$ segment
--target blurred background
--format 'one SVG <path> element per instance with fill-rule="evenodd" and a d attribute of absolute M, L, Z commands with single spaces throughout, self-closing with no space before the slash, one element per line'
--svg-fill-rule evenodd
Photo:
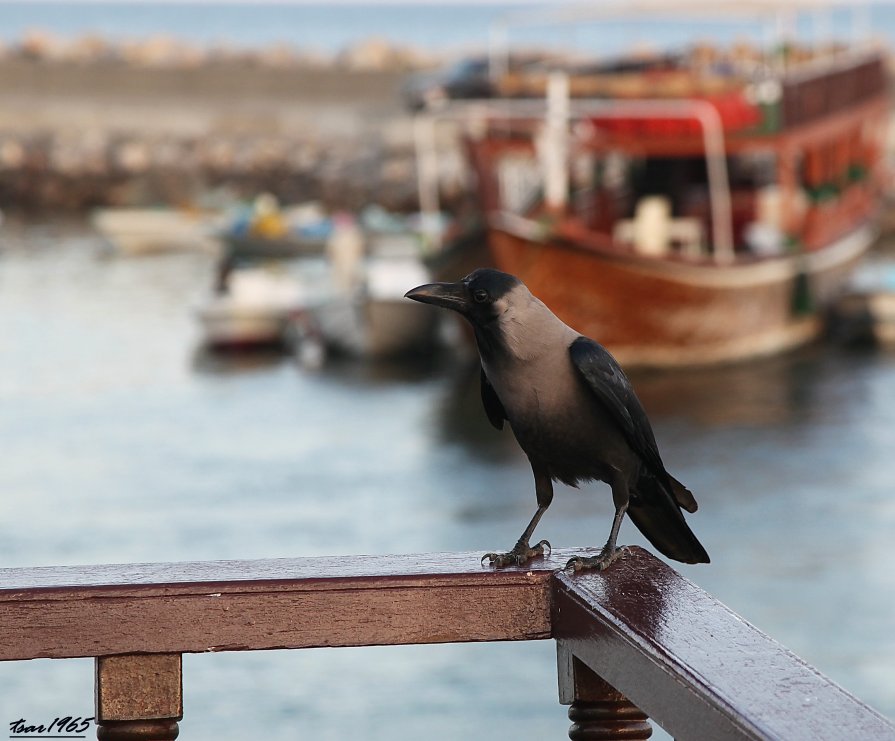
<path fill-rule="evenodd" d="M 634 53 L 638 59 L 694 41 L 691 27 L 650 17 L 584 24 L 510 23 L 536 7 L 481 3 L 99 2 L 0 2 L 0 567 L 504 549 L 510 547 L 535 507 L 530 467 L 509 433 L 492 430 L 480 406 L 476 355 L 459 326 L 399 297 L 417 283 L 464 274 L 436 245 L 484 239 L 462 146 L 451 138 L 437 162 L 438 216 L 420 214 L 416 116 L 453 98 L 490 97 L 487 52 L 508 35 L 521 51 L 511 64 L 576 64 Z M 634 369 L 630 376 L 652 420 L 667 468 L 694 491 L 701 508 L 689 521 L 713 558 L 710 566 L 675 565 L 682 573 L 876 709 L 895 719 L 895 573 L 890 560 L 895 521 L 895 354 L 863 322 L 858 332 L 826 337 L 790 352 L 707 368 Z M 567 731 L 566 709 L 557 704 L 554 645 L 539 643 L 264 652 L 184 656 L 184 739 L 561 738 Z M 93 661 L 37 661 L 0 665 L 0 721 L 93 714 Z M 593 483 L 577 491 L 563 486 L 537 532 L 558 547 L 602 545 L 613 513 L 608 488 Z M 848 47 L 859 33 L 884 46 L 895 42 L 895 7 L 877 2 L 842 21 L 834 11 L 806 24 L 815 38 Z M 885 228 L 890 200 L 880 197 L 883 235 L 856 269 L 850 291 L 885 296 L 895 290 L 895 264 Z M 701 27 L 699 42 L 721 45 L 739 40 L 743 27 L 720 19 Z M 646 544 L 627 521 L 620 541 Z M 766 27 L 754 24 L 757 43 L 767 43 Z"/>

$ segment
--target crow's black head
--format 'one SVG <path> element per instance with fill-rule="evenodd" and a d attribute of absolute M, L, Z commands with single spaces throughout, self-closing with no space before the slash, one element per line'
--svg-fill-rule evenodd
<path fill-rule="evenodd" d="M 454 283 L 437 283 L 424 285 L 413 289 L 405 294 L 407 298 L 457 311 L 475 325 L 485 325 L 502 314 L 506 309 L 510 294 L 523 284 L 518 278 L 494 269 L 482 268 L 474 271 L 464 278 Z"/>

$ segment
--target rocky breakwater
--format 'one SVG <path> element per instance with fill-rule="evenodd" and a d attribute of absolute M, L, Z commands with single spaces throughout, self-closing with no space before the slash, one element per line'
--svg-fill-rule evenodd
<path fill-rule="evenodd" d="M 417 195 L 411 121 L 400 100 L 399 87 L 406 72 L 431 62 L 378 42 L 365 43 L 331 58 L 309 57 L 284 46 L 255 52 L 192 49 L 166 39 L 114 47 L 96 38 L 62 46 L 39 36 L 0 51 L 0 208 L 33 212 L 51 210 L 78 211 L 101 205 L 197 204 L 225 188 L 230 196 L 249 197 L 266 190 L 285 202 L 318 199 L 335 208 L 354 208 L 374 201 L 393 209 L 411 208 Z"/>

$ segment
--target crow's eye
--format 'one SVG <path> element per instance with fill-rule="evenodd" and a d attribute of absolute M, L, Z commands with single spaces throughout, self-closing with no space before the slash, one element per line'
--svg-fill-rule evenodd
<path fill-rule="evenodd" d="M 473 297 L 476 302 L 481 303 L 486 302 L 489 297 L 487 292 L 483 289 L 478 289 L 473 292 Z"/>

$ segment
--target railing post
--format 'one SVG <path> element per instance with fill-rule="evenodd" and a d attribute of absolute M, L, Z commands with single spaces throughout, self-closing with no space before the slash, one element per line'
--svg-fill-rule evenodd
<path fill-rule="evenodd" d="M 570 705 L 568 716 L 573 722 L 568 734 L 573 741 L 623 741 L 647 739 L 652 735 L 652 729 L 646 715 L 621 694 L 576 658 L 562 641 L 557 641 L 559 691 L 560 703 Z"/>
<path fill-rule="evenodd" d="M 96 680 L 95 690 L 97 739 L 111 741 L 173 741 L 179 734 L 178 721 L 183 717 L 182 694 L 182 660 L 180 654 L 129 654 L 96 658 L 95 676 Z"/>

